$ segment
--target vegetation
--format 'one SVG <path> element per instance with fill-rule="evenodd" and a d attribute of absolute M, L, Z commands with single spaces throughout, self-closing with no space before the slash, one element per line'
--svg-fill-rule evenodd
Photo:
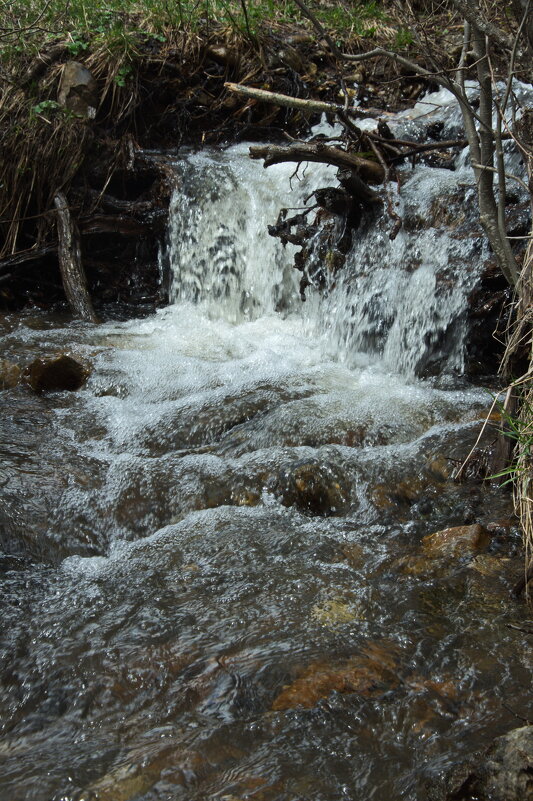
<path fill-rule="evenodd" d="M 94 142 L 94 129 L 57 102 L 57 87 L 63 63 L 70 58 L 81 60 L 91 71 L 101 88 L 96 122 L 112 126 L 119 150 L 122 133 L 137 128 L 135 114 L 141 103 L 141 83 L 146 70 L 161 72 L 175 64 L 191 87 L 195 83 L 194 74 L 203 61 L 203 48 L 211 41 L 230 45 L 240 51 L 238 78 L 243 79 L 268 67 L 262 45 L 272 28 L 297 25 L 305 19 L 293 0 L 145 0 L 136 3 L 129 0 L 71 0 L 66 4 L 57 0 L 40 1 L 8 0 L 0 8 L 0 126 L 3 142 L 3 158 L 0 164 L 0 259 L 42 245 L 55 219 L 49 213 L 56 190 L 68 188 Z M 366 3 L 322 3 L 319 14 L 338 36 L 368 35 L 384 15 L 374 0 Z M 22 236 L 22 224 L 30 218 L 37 220 L 35 238 Z"/>

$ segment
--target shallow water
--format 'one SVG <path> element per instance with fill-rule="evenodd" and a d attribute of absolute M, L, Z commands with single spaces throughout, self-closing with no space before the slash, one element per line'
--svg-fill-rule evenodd
<path fill-rule="evenodd" d="M 25 364 L 35 355 L 67 348 L 92 361 L 92 377 L 80 392 L 34 396 L 22 387 L 4 393 L 2 587 L 0 797 L 13 800 L 260 799 L 266 801 L 424 799 L 427 786 L 458 760 L 527 716 L 532 655 L 518 626 L 528 613 L 509 593 L 521 567 L 518 533 L 513 530 L 509 495 L 479 480 L 456 484 L 450 478 L 473 444 L 490 397 L 461 379 L 465 301 L 477 274 L 460 272 L 458 261 L 480 252 L 476 240 L 451 236 L 449 229 L 404 233 L 390 244 L 385 221 L 361 234 L 343 278 L 322 298 L 312 295 L 302 307 L 287 254 L 265 232 L 282 204 L 295 205 L 326 178 L 320 168 L 288 195 L 290 170 L 280 167 L 266 173 L 239 147 L 222 154 L 193 155 L 176 163 L 178 188 L 172 204 L 169 250 L 174 272 L 175 303 L 146 320 L 90 326 L 38 313 L 4 318 L 5 356 Z M 491 525 L 492 539 L 486 554 L 432 561 L 422 558 L 421 537 L 443 528 L 475 522 Z M 422 174 L 411 177 L 401 203 L 427 202 Z M 443 373 L 437 381 L 422 381 L 413 374 L 438 353 Z"/>

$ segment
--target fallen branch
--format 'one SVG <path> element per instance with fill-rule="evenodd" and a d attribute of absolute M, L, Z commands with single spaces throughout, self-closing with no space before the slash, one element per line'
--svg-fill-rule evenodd
<path fill-rule="evenodd" d="M 44 246 L 40 248 L 34 248 L 18 252 L 10 256 L 0 260 L 0 273 L 2 273 L 13 268 L 28 264 L 41 258 L 49 254 L 57 251 L 57 243 Z"/>
<path fill-rule="evenodd" d="M 91 189 L 82 192 L 74 193 L 79 195 L 80 199 L 87 198 L 91 200 L 95 207 L 99 207 L 106 211 L 122 213 L 126 213 L 133 216 L 141 216 L 153 211 L 156 204 L 155 200 L 122 200 L 108 194 Z"/>
<path fill-rule="evenodd" d="M 251 159 L 264 159 L 264 167 L 266 168 L 275 164 L 286 162 L 311 162 L 328 164 L 343 169 L 350 169 L 357 173 L 362 182 L 377 184 L 383 183 L 384 177 L 384 170 L 380 164 L 360 157 L 336 147 L 332 147 L 319 143 L 299 143 L 286 147 L 274 145 L 263 145 L 250 147 L 249 151 Z M 367 187 L 368 192 L 372 196 L 376 195 Z"/>
<path fill-rule="evenodd" d="M 54 198 L 54 205 L 57 210 L 58 221 L 57 226 L 59 243 L 58 252 L 58 259 L 63 285 L 67 299 L 74 313 L 82 319 L 91 322 L 97 321 L 87 288 L 85 275 L 81 259 L 81 252 L 78 229 L 70 214 L 67 199 L 63 192 L 59 192 Z"/>
<path fill-rule="evenodd" d="M 361 119 L 374 118 L 379 115 L 383 116 L 384 112 L 377 109 L 369 109 L 351 108 L 345 109 L 343 105 L 322 101 L 297 98 L 282 94 L 234 83 L 226 82 L 224 85 L 226 89 L 236 94 L 251 98 L 261 102 L 273 104 L 282 107 L 299 109 L 310 112 L 319 113 L 333 113 L 338 114 L 342 112 Z"/>
<path fill-rule="evenodd" d="M 132 217 L 123 215 L 103 215 L 96 215 L 86 218 L 81 218 L 79 222 L 82 234 L 105 233 L 115 233 L 127 236 L 138 235 L 145 233 L 151 226 Z"/>
<path fill-rule="evenodd" d="M 368 139 L 369 142 L 373 151 L 378 159 L 384 171 L 384 182 L 387 201 L 387 207 L 388 213 L 392 220 L 394 220 L 394 224 L 389 234 L 389 240 L 394 241 L 398 234 L 402 226 L 402 220 L 394 208 L 394 203 L 390 185 L 390 169 L 378 147 L 372 139 Z"/>

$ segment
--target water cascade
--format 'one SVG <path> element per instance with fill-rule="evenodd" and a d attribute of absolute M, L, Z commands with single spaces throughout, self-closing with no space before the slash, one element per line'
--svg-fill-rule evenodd
<path fill-rule="evenodd" d="M 419 800 L 448 767 L 516 722 L 505 701 L 526 709 L 528 656 L 521 633 L 510 627 L 524 612 L 509 600 L 508 565 L 520 564 L 501 518 L 509 515 L 508 497 L 488 485 L 453 483 L 451 476 L 476 439 L 488 395 L 463 380 L 468 299 L 486 256 L 475 228 L 474 189 L 465 157 L 459 157 L 454 170 L 424 166 L 405 168 L 396 202 L 405 227 L 391 242 L 387 216 L 362 222 L 345 267 L 322 293 L 312 290 L 302 304 L 292 255 L 266 232 L 281 207 L 299 207 L 314 189 L 336 183 L 329 167 L 281 165 L 264 170 L 240 144 L 223 152 L 192 153 L 171 159 L 177 179 L 166 246 L 172 271 L 173 304 L 147 319 L 93 326 L 34 312 L 2 320 L 8 356 L 22 363 L 43 352 L 72 349 L 94 364 L 89 384 L 79 392 L 34 396 L 21 388 L 14 390 L 4 435 L 2 588 L 0 796 L 15 801 L 252 799 L 278 801 L 390 798 Z M 421 538 L 436 530 L 479 522 L 493 528 L 490 550 L 444 561 L 426 554 Z M 457 130 L 458 112 L 445 97 L 432 98 L 432 112 L 447 133 Z M 392 122 L 406 137 L 420 126 L 420 108 Z"/>

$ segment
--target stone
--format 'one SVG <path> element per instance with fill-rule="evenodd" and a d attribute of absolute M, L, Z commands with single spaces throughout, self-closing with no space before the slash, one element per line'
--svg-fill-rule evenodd
<path fill-rule="evenodd" d="M 290 465 L 286 467 L 278 474 L 273 491 L 283 505 L 289 507 L 294 507 L 305 513 L 323 516 L 340 515 L 346 510 L 348 503 L 348 490 L 337 470 L 332 466 L 313 461 L 307 461 Z"/>
<path fill-rule="evenodd" d="M 296 49 L 289 46 L 286 46 L 278 51 L 277 55 L 280 61 L 295 72 L 302 74 L 305 72 L 305 65 L 300 55 Z"/>
<path fill-rule="evenodd" d="M 15 363 L 8 360 L 0 359 L 0 390 L 10 389 L 15 387 L 19 382 L 21 374 L 21 368 Z"/>
<path fill-rule="evenodd" d="M 533 726 L 528 725 L 515 729 L 496 739 L 483 755 L 475 755 L 452 771 L 446 778 L 443 787 L 438 785 L 429 788 L 429 798 L 433 801 L 494 801 L 533 801 Z"/>
<path fill-rule="evenodd" d="M 485 550 L 490 541 L 490 535 L 482 525 L 478 524 L 443 529 L 422 538 L 422 548 L 425 555 L 431 558 L 441 558 L 448 557 L 459 558 L 463 556 L 469 556 L 477 552 Z"/>
<path fill-rule="evenodd" d="M 95 118 L 98 102 L 98 94 L 96 81 L 90 71 L 82 63 L 75 61 L 68 61 L 64 66 L 58 92 L 58 103 L 76 114 L 91 119 Z"/>
<path fill-rule="evenodd" d="M 238 52 L 222 45 L 214 45 L 207 48 L 207 55 L 220 65 L 232 67 L 237 67 L 240 59 Z"/>
<path fill-rule="evenodd" d="M 484 576 L 492 576 L 497 575 L 503 572 L 509 564 L 511 560 L 508 558 L 486 554 L 478 554 L 471 562 L 468 567 Z"/>
<path fill-rule="evenodd" d="M 356 599 L 349 601 L 342 598 L 331 598 L 313 606 L 311 612 L 311 616 L 318 624 L 327 628 L 333 629 L 344 624 L 365 620 L 366 616 L 363 608 L 361 602 Z"/>
<path fill-rule="evenodd" d="M 372 502 L 378 509 L 383 510 L 396 507 L 403 508 L 411 507 L 428 487 L 430 482 L 421 478 L 416 477 L 407 481 L 399 482 L 393 485 L 381 484 L 375 485 L 372 491 Z"/>
<path fill-rule="evenodd" d="M 373 697 L 382 693 L 386 689 L 398 686 L 397 669 L 397 658 L 392 645 L 385 643 L 371 642 L 362 650 L 361 654 L 353 657 L 341 663 L 333 664 L 325 662 L 317 662 L 310 664 L 292 684 L 285 686 L 273 702 L 272 710 L 279 711 L 297 708 L 312 708 L 322 699 L 327 698 L 331 692 L 359 694 L 364 697 Z"/>
<path fill-rule="evenodd" d="M 90 375 L 91 370 L 89 365 L 78 358 L 66 353 L 61 353 L 48 357 L 39 357 L 29 364 L 24 373 L 24 377 L 28 384 L 35 392 L 74 391 L 82 387 Z"/>

